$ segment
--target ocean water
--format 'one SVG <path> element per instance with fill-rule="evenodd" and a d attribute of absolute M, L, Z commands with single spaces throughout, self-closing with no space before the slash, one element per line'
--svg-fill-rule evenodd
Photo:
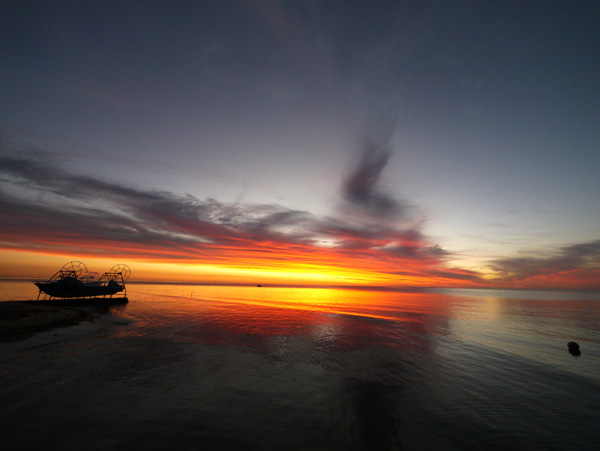
<path fill-rule="evenodd" d="M 577 293 L 477 290 L 436 290 L 398 293 L 351 290 L 157 285 L 130 284 L 128 306 L 93 311 L 98 315 L 94 322 L 43 332 L 18 342 L 0 343 L 0 449 L 15 450 L 211 449 L 312 450 L 465 450 L 469 449 L 552 450 L 599 449 L 600 441 L 600 293 Z M 0 300 L 35 298 L 36 292 L 27 283 L 0 283 Z M 566 342 L 578 341 L 582 354 L 577 357 L 568 353 Z"/>

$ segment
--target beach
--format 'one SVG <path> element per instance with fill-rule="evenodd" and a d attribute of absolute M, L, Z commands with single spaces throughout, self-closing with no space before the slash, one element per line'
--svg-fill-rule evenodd
<path fill-rule="evenodd" d="M 90 318 L 90 314 L 84 310 L 61 306 L 40 305 L 33 301 L 2 301 L 0 304 L 0 340 L 11 340 L 22 339 L 34 333 L 54 328 L 62 327 L 76 324 L 82 321 Z"/>

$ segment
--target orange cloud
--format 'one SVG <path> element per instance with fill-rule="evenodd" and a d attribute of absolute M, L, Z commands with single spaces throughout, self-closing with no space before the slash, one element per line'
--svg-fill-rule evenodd
<path fill-rule="evenodd" d="M 343 205 L 329 217 L 317 218 L 308 212 L 288 209 L 278 205 L 228 205 L 213 199 L 200 200 L 190 195 L 181 196 L 165 191 L 142 191 L 92 178 L 67 173 L 50 161 L 2 158 L 6 173 L 2 201 L 3 215 L 0 247 L 4 250 L 76 255 L 94 258 L 111 256 L 119 260 L 164 263 L 185 267 L 191 279 L 200 273 L 193 268 L 223 268 L 218 277 L 233 279 L 260 272 L 272 279 L 284 283 L 355 285 L 360 284 L 395 286 L 401 285 L 466 284 L 464 275 L 447 269 L 441 272 L 445 252 L 425 239 L 418 227 L 406 214 L 402 205 L 379 191 L 376 185 L 388 155 L 369 152 L 345 182 Z"/>
<path fill-rule="evenodd" d="M 293 210 L 274 204 L 250 205 L 226 204 L 213 199 L 201 200 L 190 195 L 181 196 L 167 191 L 141 190 L 65 172 L 49 160 L 3 157 L 1 162 L 5 172 L 0 183 L 0 207 L 4 213 L 0 220 L 0 248 L 7 252 L 32 252 L 45 255 L 71 255 L 77 258 L 113 259 L 119 262 L 139 262 L 144 271 L 137 277 L 222 283 L 252 282 L 260 278 L 280 284 L 356 286 L 361 285 L 393 287 L 408 286 L 491 286 L 521 288 L 559 287 L 593 289 L 598 287 L 600 242 L 586 243 L 562 249 L 558 254 L 547 258 L 495 260 L 489 276 L 445 265 L 448 253 L 427 238 L 421 231 L 421 224 L 409 215 L 411 208 L 381 191 L 377 183 L 389 155 L 370 149 L 344 183 L 342 203 L 330 216 L 319 218 L 306 211 Z"/>

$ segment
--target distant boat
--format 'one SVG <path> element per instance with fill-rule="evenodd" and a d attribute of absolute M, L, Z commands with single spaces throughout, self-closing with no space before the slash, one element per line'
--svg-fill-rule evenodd
<path fill-rule="evenodd" d="M 72 299 L 91 298 L 89 299 L 111 297 L 118 293 L 122 293 L 125 301 L 126 290 L 125 281 L 130 277 L 130 270 L 128 266 L 123 264 L 115 265 L 107 272 L 98 277 L 97 273 L 88 273 L 87 268 L 82 262 L 74 261 L 66 264 L 52 277 L 46 282 L 33 282 L 39 288 L 38 301 L 43 293 L 51 298 L 68 298 Z"/>

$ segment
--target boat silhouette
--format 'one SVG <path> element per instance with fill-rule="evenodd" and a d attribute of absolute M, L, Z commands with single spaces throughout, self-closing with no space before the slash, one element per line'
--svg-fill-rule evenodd
<path fill-rule="evenodd" d="M 38 301 L 44 292 L 44 299 L 60 298 L 65 299 L 105 298 L 108 297 L 112 298 L 116 294 L 121 294 L 126 301 L 126 292 L 125 281 L 130 277 L 130 270 L 128 266 L 123 264 L 114 265 L 111 269 L 100 276 L 96 273 L 88 273 L 87 268 L 82 262 L 76 261 L 68 262 L 46 282 L 33 282 L 39 288 Z"/>

